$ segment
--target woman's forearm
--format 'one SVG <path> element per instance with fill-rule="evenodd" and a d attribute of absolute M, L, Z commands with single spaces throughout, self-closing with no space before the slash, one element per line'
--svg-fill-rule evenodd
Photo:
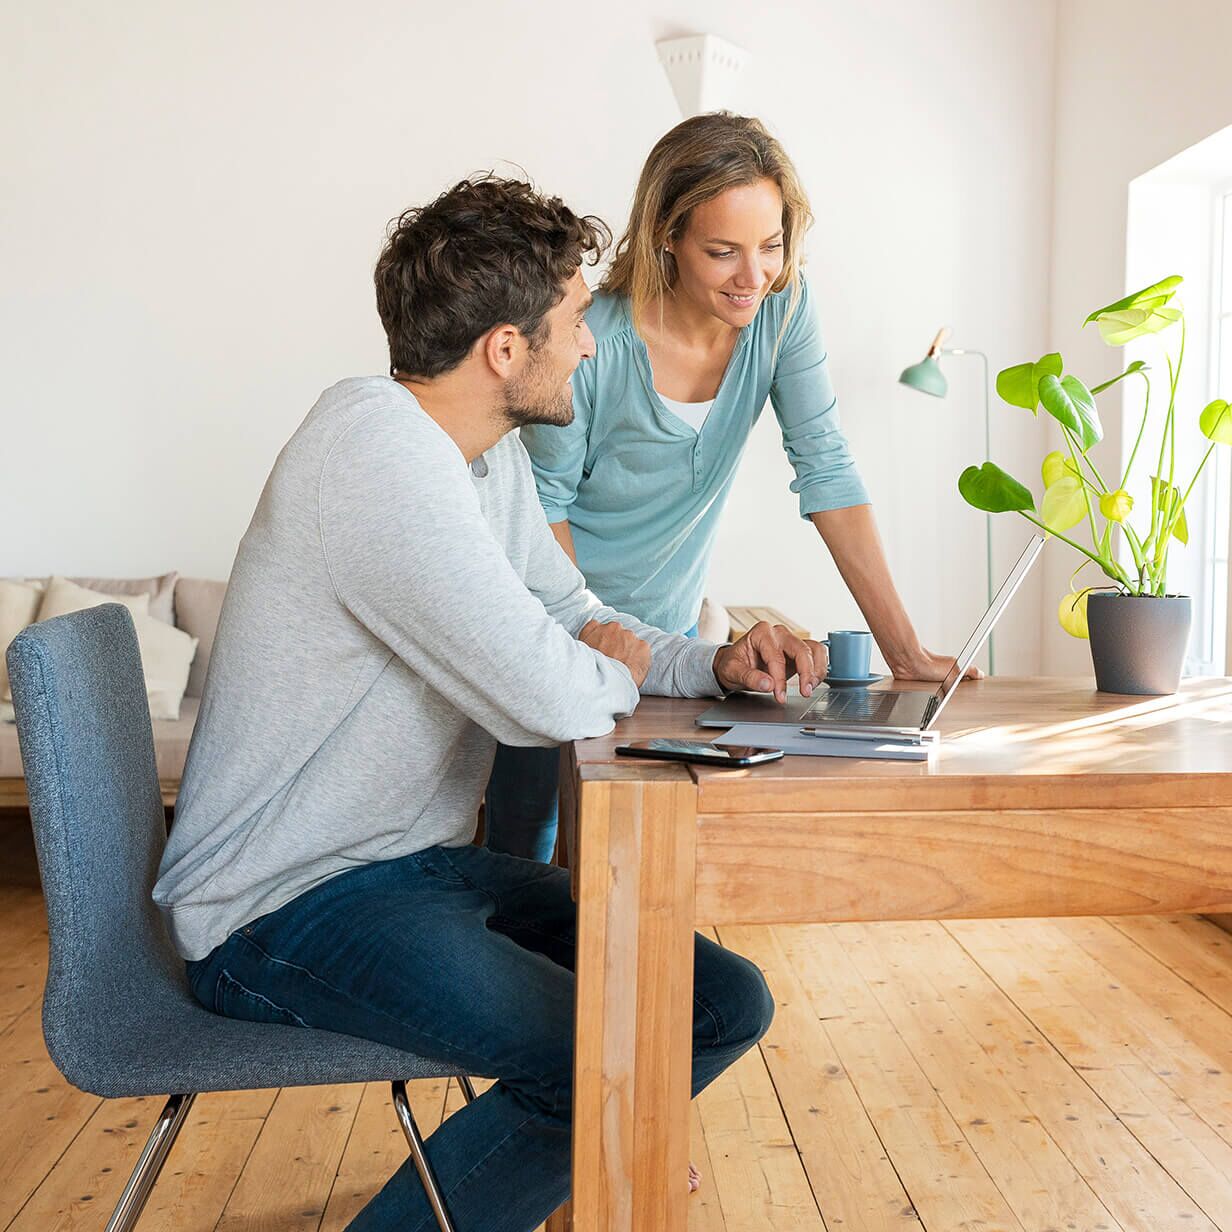
<path fill-rule="evenodd" d="M 855 599 L 887 663 L 895 674 L 912 668 L 925 652 L 893 582 L 870 504 L 845 508 L 814 513 L 810 516 L 832 556 L 844 581 Z"/>
<path fill-rule="evenodd" d="M 550 529 L 560 545 L 576 567 L 577 562 L 575 549 L 568 520 L 566 519 L 553 523 L 549 523 Z"/>

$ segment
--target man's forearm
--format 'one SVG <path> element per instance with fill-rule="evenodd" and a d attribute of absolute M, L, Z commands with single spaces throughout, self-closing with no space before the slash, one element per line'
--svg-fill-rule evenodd
<path fill-rule="evenodd" d="M 810 514 L 811 518 L 835 561 L 841 575 L 856 601 L 892 671 L 918 657 L 922 650 L 921 644 L 892 579 L 870 504 Z"/>
<path fill-rule="evenodd" d="M 716 645 L 663 631 L 605 605 L 586 588 L 585 581 L 574 563 L 567 564 L 546 535 L 539 533 L 533 546 L 528 584 L 553 618 L 576 638 L 589 621 L 619 623 L 651 647 L 651 666 L 641 687 L 642 693 L 669 696 L 699 697 L 715 695 L 720 689 L 712 669 Z M 568 522 L 548 523 L 539 524 L 551 531 L 556 543 L 568 556 L 573 545 Z"/>

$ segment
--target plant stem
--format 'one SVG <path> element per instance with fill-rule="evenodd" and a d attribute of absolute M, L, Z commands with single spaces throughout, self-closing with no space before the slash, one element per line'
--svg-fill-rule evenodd
<path fill-rule="evenodd" d="M 1183 510 L 1186 503 L 1215 446 L 1216 442 L 1212 441 L 1198 466 L 1190 483 L 1181 499 L 1180 505 L 1180 509 Z"/>
<path fill-rule="evenodd" d="M 1139 572 L 1139 581 L 1141 586 L 1145 557 L 1141 542 L 1136 534 L 1128 524 L 1121 522 L 1121 528 L 1129 545 L 1134 558 L 1135 564 Z"/>
<path fill-rule="evenodd" d="M 1159 516 L 1161 512 L 1160 505 L 1164 458 L 1167 440 L 1168 427 L 1172 403 L 1170 398 L 1169 408 L 1165 415 L 1165 421 L 1161 432 L 1159 456 L 1152 485 L 1151 523 L 1149 539 L 1153 540 L 1157 550 L 1161 539 L 1162 524 Z M 1175 390 L 1174 372 L 1171 358 L 1165 350 L 1165 358 L 1168 368 L 1170 389 Z"/>
<path fill-rule="evenodd" d="M 1166 591 L 1167 563 L 1167 559 L 1169 547 L 1166 545 L 1164 550 L 1162 562 L 1157 573 L 1157 578 L 1155 588 L 1153 592 L 1157 597 L 1163 596 Z"/>
<path fill-rule="evenodd" d="M 1078 465 L 1077 458 L 1081 458 L 1088 466 L 1098 485 L 1098 489 L 1101 494 L 1106 494 L 1109 490 L 1098 469 L 1088 454 L 1077 449 L 1077 443 L 1070 429 L 1062 425 L 1062 429 L 1071 450 L 1071 456 L 1075 463 L 1075 469 Z M 1082 478 L 1080 472 L 1077 477 Z"/>
<path fill-rule="evenodd" d="M 1168 483 L 1170 491 L 1170 508 L 1171 516 L 1168 527 L 1168 534 L 1163 540 L 1164 551 L 1163 560 L 1166 562 L 1168 544 L 1172 529 L 1180 515 L 1181 507 L 1171 508 L 1171 501 L 1176 498 L 1175 479 L 1176 453 L 1176 416 L 1175 409 L 1176 397 L 1184 356 L 1186 340 L 1185 318 L 1181 317 L 1181 342 L 1172 386 L 1169 410 L 1169 468 Z"/>
<path fill-rule="evenodd" d="M 1140 370 L 1139 375 L 1141 375 L 1146 385 L 1146 399 L 1139 430 L 1134 446 L 1124 471 L 1124 475 L 1119 485 L 1121 489 L 1125 489 L 1129 479 L 1130 473 L 1143 437 L 1150 409 L 1150 382 L 1144 371 Z"/>
<path fill-rule="evenodd" d="M 1174 483 L 1176 460 L 1176 442 L 1175 435 L 1176 423 L 1175 402 L 1184 350 L 1184 323 L 1182 318 L 1182 341 L 1169 405 L 1168 432 L 1169 463 L 1168 484 L 1170 491 L 1170 501 L 1169 505 L 1171 516 L 1169 527 L 1169 532 L 1179 514 L 1179 510 L 1172 509 L 1172 502 L 1176 495 Z"/>
<path fill-rule="evenodd" d="M 1114 562 L 1105 560 L 1089 551 L 1063 534 L 1054 531 L 1037 518 L 1019 509 L 1019 514 L 1048 534 L 1055 537 L 1066 543 L 1101 567 L 1105 574 L 1131 591 L 1132 585 L 1122 569 Z"/>
<path fill-rule="evenodd" d="M 1087 482 L 1081 476 L 1078 460 L 1079 454 L 1076 441 L 1068 428 L 1062 426 L 1063 433 L 1070 448 L 1071 458 L 1074 464 L 1074 469 L 1078 474 L 1086 508 L 1087 516 L 1092 536 L 1093 545 L 1098 553 L 1099 549 L 1099 539 Z"/>
<path fill-rule="evenodd" d="M 1174 369 L 1170 356 L 1167 357 L 1170 382 L 1170 398 L 1162 436 L 1157 478 L 1152 504 L 1152 526 L 1154 530 L 1156 509 L 1162 514 L 1154 556 L 1154 577 L 1158 591 L 1165 585 L 1167 548 L 1172 530 L 1180 514 L 1174 503 L 1175 492 L 1174 479 L 1176 455 L 1175 444 L 1175 407 L 1179 378 L 1183 363 L 1186 339 L 1185 320 L 1181 317 L 1181 341 L 1177 362 Z M 1169 470 L 1165 489 L 1162 472 L 1165 447 L 1169 452 Z M 1166 502 L 1166 512 L 1161 507 L 1161 501 Z"/>

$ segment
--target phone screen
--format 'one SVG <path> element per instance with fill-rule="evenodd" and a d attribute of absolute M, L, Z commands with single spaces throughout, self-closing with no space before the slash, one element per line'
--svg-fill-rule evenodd
<path fill-rule="evenodd" d="M 708 743 L 664 738 L 658 738 L 618 748 L 617 752 L 625 755 L 725 765 L 749 765 L 780 758 L 783 751 L 763 747 L 741 746 L 718 747 Z"/>

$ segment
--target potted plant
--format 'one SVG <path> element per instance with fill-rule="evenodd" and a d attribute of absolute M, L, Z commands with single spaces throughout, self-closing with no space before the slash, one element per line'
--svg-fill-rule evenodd
<path fill-rule="evenodd" d="M 1179 327 L 1175 357 L 1162 337 L 1159 341 L 1167 372 L 1167 406 L 1157 451 L 1149 441 L 1150 495 L 1134 519 L 1135 501 L 1130 492 L 1135 464 L 1139 461 L 1150 408 L 1151 384 L 1146 363 L 1137 359 L 1115 377 L 1090 389 L 1075 375 L 1065 373 L 1061 355 L 1055 352 L 1002 370 L 995 381 L 998 394 L 1007 403 L 1037 415 L 1041 406 L 1059 426 L 1064 448 L 1049 452 L 1042 462 L 1043 497 L 1038 508 L 1028 488 L 990 461 L 964 469 L 959 479 L 959 492 L 973 507 L 990 513 L 1015 512 L 1084 556 L 1059 607 L 1060 624 L 1074 637 L 1089 637 L 1098 689 L 1133 694 L 1169 694 L 1178 688 L 1192 617 L 1190 597 L 1167 593 L 1168 556 L 1174 542 L 1188 543 L 1185 505 L 1216 444 L 1232 445 L 1232 408 L 1223 398 L 1210 402 L 1198 417 L 1197 427 L 1210 443 L 1187 486 L 1181 487 L 1177 473 L 1177 390 L 1184 356 L 1185 325 L 1182 307 L 1172 302 L 1182 278 L 1174 275 L 1091 313 L 1083 325 L 1096 324 L 1105 342 L 1113 347 Z M 1088 453 L 1104 436 L 1095 399 L 1125 378 L 1142 379 L 1147 393 L 1134 445 L 1123 473 L 1105 476 Z M 1096 564 L 1109 582 L 1075 589 L 1078 571 Z M 1069 536 L 1082 523 L 1090 534 L 1090 548 Z"/>

